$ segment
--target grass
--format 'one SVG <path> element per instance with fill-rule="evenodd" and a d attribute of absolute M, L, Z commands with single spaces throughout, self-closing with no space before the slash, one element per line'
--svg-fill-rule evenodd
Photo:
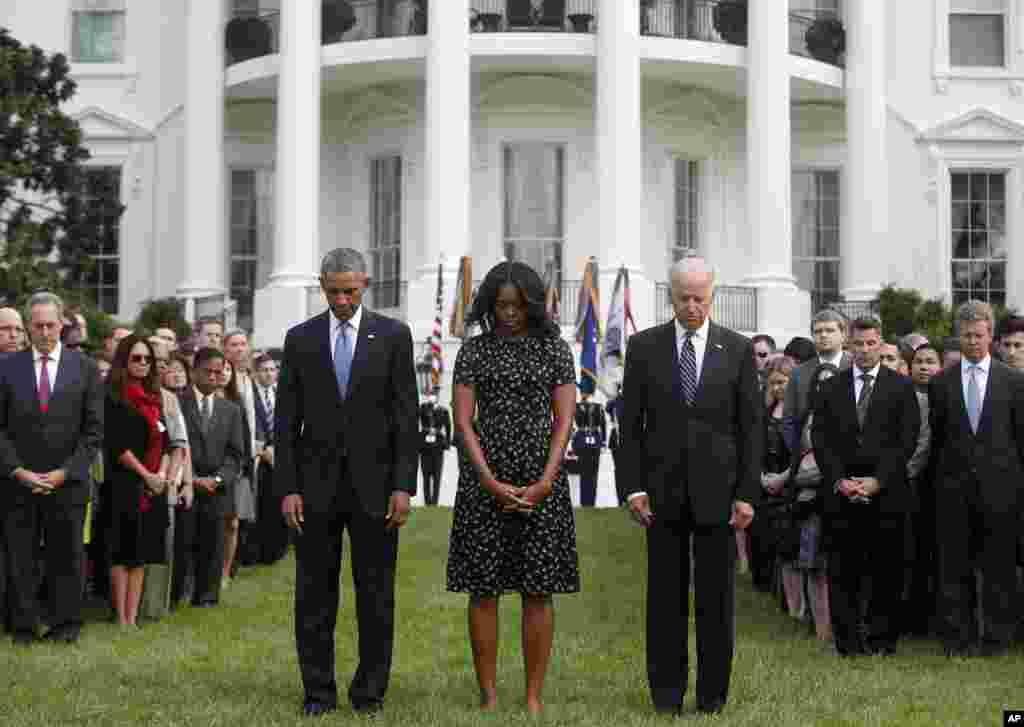
<path fill-rule="evenodd" d="M 646 689 L 644 651 L 645 542 L 641 531 L 616 509 L 577 512 L 578 542 L 583 572 L 583 593 L 556 598 L 556 646 L 548 682 L 546 716 L 534 721 L 523 713 L 518 600 L 503 600 L 499 712 L 479 715 L 465 624 L 466 596 L 446 593 L 443 585 L 451 511 L 417 509 L 401 540 L 396 651 L 386 710 L 380 723 L 408 726 L 533 724 L 630 726 L 668 723 L 652 713 Z M 182 610 L 163 621 L 127 635 L 105 621 L 88 623 L 78 646 L 41 645 L 15 650 L 7 639 L 0 641 L 0 726 L 135 725 L 206 727 L 250 727 L 310 724 L 299 717 L 301 691 L 292 630 L 293 563 L 290 558 L 276 566 L 244 570 L 216 610 Z M 737 593 L 737 647 L 730 702 L 723 717 L 696 718 L 691 675 L 686 708 L 692 722 L 728 725 L 829 725 L 1000 725 L 1003 708 L 1024 708 L 1024 654 L 1018 649 L 1009 656 L 986 660 L 946 660 L 935 641 L 904 641 L 896 658 L 841 661 L 827 653 L 802 626 L 783 616 L 773 602 L 749 587 L 749 578 L 740 577 Z M 351 578 L 347 574 L 338 630 L 338 682 L 344 690 L 354 668 L 354 617 Z M 318 723 L 341 724 L 357 721 L 344 710 Z"/>

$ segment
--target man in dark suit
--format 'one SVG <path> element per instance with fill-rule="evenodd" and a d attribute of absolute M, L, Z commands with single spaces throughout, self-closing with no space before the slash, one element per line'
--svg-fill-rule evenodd
<path fill-rule="evenodd" d="M 103 397 L 95 365 L 80 353 L 62 348 L 60 340 L 64 306 L 58 297 L 46 292 L 33 295 L 28 306 L 32 347 L 27 351 L 13 354 L 0 361 L 0 503 L 8 549 L 11 619 L 16 644 L 35 641 L 40 623 L 45 620 L 52 626 L 45 638 L 55 641 L 76 642 L 80 634 L 83 585 L 83 526 L 89 492 L 89 469 L 102 439 Z M 44 612 L 37 600 L 36 562 L 39 556 L 40 535 L 44 539 L 47 606 Z"/>
<path fill-rule="evenodd" d="M 173 580 L 179 587 L 194 579 L 192 604 L 201 607 L 213 607 L 219 602 L 224 558 L 225 515 L 233 505 L 233 488 L 244 463 L 243 414 L 238 405 L 219 396 L 217 392 L 224 372 L 224 355 L 220 350 L 208 347 L 196 351 L 192 387 L 188 387 L 179 397 L 187 428 L 192 460 L 194 497 L 192 509 L 179 513 L 182 519 L 189 520 L 186 527 L 193 534 L 191 550 L 176 550 L 174 560 L 175 576 Z M 173 602 L 179 600 L 183 595 L 180 590 L 171 594 Z"/>
<path fill-rule="evenodd" d="M 572 440 L 572 448 L 578 458 L 580 474 L 580 506 L 585 507 L 595 506 L 601 452 L 605 445 L 607 424 L 603 408 L 591 400 L 592 394 L 584 393 L 581 401 L 577 404 L 574 418 L 575 430 Z"/>
<path fill-rule="evenodd" d="M 21 317 L 16 309 L 3 306 L 0 310 L 0 360 L 13 353 L 20 351 L 25 334 Z M 0 630 L 6 629 L 9 625 L 7 560 L 3 521 L 0 517 Z"/>
<path fill-rule="evenodd" d="M 424 486 L 424 503 L 429 506 L 437 505 L 442 481 L 444 455 L 451 443 L 451 416 L 447 409 L 437 403 L 435 395 L 429 395 L 419 408 L 420 440 L 420 457 Z"/>
<path fill-rule="evenodd" d="M 258 499 L 256 536 L 258 542 L 257 561 L 266 564 L 272 564 L 283 558 L 287 551 L 289 531 L 281 515 L 280 496 L 274 482 L 275 466 L 274 451 L 274 426 L 278 372 L 277 362 L 268 355 L 264 354 L 254 360 L 255 376 L 253 383 L 253 398 L 255 406 L 256 432 L 257 444 L 262 443 L 257 464 Z"/>
<path fill-rule="evenodd" d="M 735 541 L 733 528 L 746 529 L 752 520 L 759 491 L 763 443 L 762 426 L 763 408 L 750 340 L 708 320 L 714 293 L 714 273 L 701 258 L 686 258 L 672 268 L 671 289 L 675 319 L 670 323 L 640 332 L 630 339 L 624 374 L 625 407 L 621 425 L 624 464 L 631 477 L 624 487 L 633 516 L 647 529 L 648 551 L 647 631 L 648 679 L 655 708 L 661 712 L 680 714 L 688 680 L 687 642 L 690 572 L 690 540 L 693 536 L 697 642 L 697 711 L 717 714 L 724 708 L 728 694 L 734 643 L 734 585 Z"/>
<path fill-rule="evenodd" d="M 893 654 L 899 632 L 899 607 L 904 582 L 904 521 L 911 497 L 906 474 L 907 462 L 915 450 L 920 423 L 920 414 L 912 381 L 881 365 L 882 338 L 881 323 L 875 318 L 861 318 L 852 323 L 853 366 L 829 381 L 820 408 L 815 412 L 812 433 L 815 457 L 821 471 L 825 534 L 828 553 L 829 599 L 836 652 L 844 656 L 872 653 Z M 861 630 L 861 607 L 869 592 L 866 641 Z"/>
<path fill-rule="evenodd" d="M 357 610 L 359 663 L 347 694 L 355 711 L 369 713 L 380 711 L 389 679 L 394 637 L 394 599 L 398 530 L 408 521 L 410 497 L 415 494 L 417 454 L 417 393 L 410 328 L 406 324 L 368 311 L 360 304 L 369 279 L 363 255 L 343 247 L 327 254 L 322 262 L 320 282 L 330 310 L 291 329 L 286 336 L 281 380 L 278 387 L 275 440 L 278 476 L 287 492 L 281 506 L 288 523 L 296 532 L 296 642 L 305 692 L 304 714 L 314 716 L 335 710 L 337 703 L 334 656 L 334 633 L 339 602 L 339 583 L 343 529 L 349 530 Z"/>
<path fill-rule="evenodd" d="M 1015 562 L 1024 486 L 1024 381 L 1020 374 L 993 359 L 990 353 L 994 322 L 991 306 L 971 300 L 958 308 L 958 320 L 961 362 L 934 376 L 930 383 L 932 444 L 939 571 L 938 611 L 946 655 L 954 656 L 973 654 L 989 655 L 1004 652 L 1013 636 L 1018 604 Z M 975 595 L 979 596 L 984 617 L 984 630 L 978 634 Z M 982 576 L 981 594 L 976 594 L 975 570 Z"/>
<path fill-rule="evenodd" d="M 841 371 L 848 369 L 852 362 L 852 357 L 843 348 L 847 335 L 847 323 L 845 317 L 838 312 L 830 309 L 824 309 L 816 314 L 812 320 L 811 329 L 817 356 L 794 369 L 787 385 L 783 407 L 783 437 L 789 451 L 796 452 L 800 450 L 801 428 L 807 413 L 814 373 L 818 366 L 824 363 L 830 363 Z"/>

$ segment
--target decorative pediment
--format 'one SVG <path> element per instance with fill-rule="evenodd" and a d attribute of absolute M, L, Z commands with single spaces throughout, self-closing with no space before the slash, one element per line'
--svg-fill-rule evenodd
<path fill-rule="evenodd" d="M 645 110 L 645 118 L 652 123 L 681 121 L 685 120 L 715 127 L 722 127 L 728 125 L 728 120 L 735 107 L 734 103 L 721 96 L 701 87 L 676 85 L 666 89 L 659 89 L 658 100 L 649 104 Z M 645 97 L 649 98 L 655 95 L 653 90 L 645 90 Z"/>
<path fill-rule="evenodd" d="M 97 107 L 90 106 L 72 116 L 78 123 L 82 130 L 83 138 L 87 140 L 142 140 L 152 138 L 152 131 L 136 123 L 105 111 Z"/>
<path fill-rule="evenodd" d="M 918 141 L 936 144 L 961 143 L 1017 145 L 1024 145 L 1024 126 L 1014 121 L 983 108 L 978 108 L 937 125 L 919 135 Z"/>
<path fill-rule="evenodd" d="M 480 92 L 477 107 L 480 114 L 523 113 L 573 113 L 584 112 L 589 114 L 593 112 L 593 92 L 587 87 L 560 76 L 536 74 L 518 74 L 499 78 L 485 85 Z"/>

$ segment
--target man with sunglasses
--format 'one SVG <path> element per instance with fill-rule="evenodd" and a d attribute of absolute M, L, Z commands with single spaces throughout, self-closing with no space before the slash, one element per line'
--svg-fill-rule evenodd
<path fill-rule="evenodd" d="M 776 352 L 777 346 L 774 338 L 766 334 L 759 334 L 754 336 L 751 340 L 754 352 L 754 360 L 759 379 L 762 392 L 765 385 L 767 367 L 772 355 Z"/>
<path fill-rule="evenodd" d="M 84 518 L 89 491 L 89 470 L 101 442 L 103 430 L 103 395 L 95 365 L 87 356 L 61 346 L 63 303 L 56 295 L 42 291 L 29 298 L 28 315 L 32 349 L 0 359 L 0 511 L 8 549 L 11 618 L 16 644 L 29 644 L 38 639 L 44 612 L 51 627 L 46 640 L 71 643 L 78 640 L 81 625 Z M 40 554 L 40 531 L 46 544 L 45 554 L 48 604 L 38 604 L 36 566 Z"/>

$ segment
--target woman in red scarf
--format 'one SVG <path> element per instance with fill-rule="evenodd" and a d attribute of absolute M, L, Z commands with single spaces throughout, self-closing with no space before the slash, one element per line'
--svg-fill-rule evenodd
<path fill-rule="evenodd" d="M 160 386 L 152 348 L 146 340 L 131 334 L 119 343 L 109 377 L 109 388 L 105 408 L 105 451 L 110 512 L 107 520 L 111 570 L 112 599 L 121 626 L 135 626 L 143 587 L 145 564 L 165 562 L 166 534 L 168 515 L 166 496 L 166 473 L 164 469 L 165 427 L 162 421 Z"/>

